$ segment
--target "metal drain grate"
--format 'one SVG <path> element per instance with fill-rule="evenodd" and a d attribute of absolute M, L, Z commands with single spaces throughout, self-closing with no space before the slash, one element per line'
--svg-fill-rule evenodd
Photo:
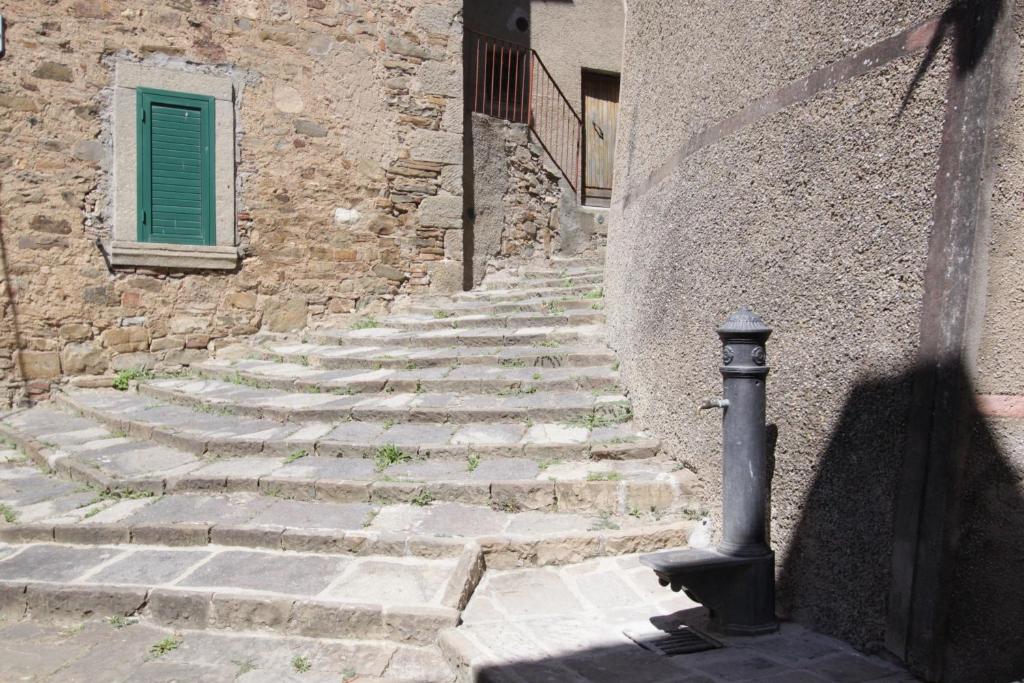
<path fill-rule="evenodd" d="M 660 655 L 671 656 L 690 654 L 725 647 L 722 643 L 690 627 L 682 626 L 671 632 L 648 633 L 640 634 L 626 630 L 624 634 L 643 648 Z"/>

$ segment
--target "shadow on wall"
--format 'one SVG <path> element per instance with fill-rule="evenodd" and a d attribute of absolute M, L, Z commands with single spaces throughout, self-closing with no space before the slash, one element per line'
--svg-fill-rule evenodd
<path fill-rule="evenodd" d="M 968 73 L 974 70 L 982 60 L 992 39 L 998 22 L 1004 11 L 1003 0 L 954 0 L 940 18 L 938 28 L 928 46 L 925 55 L 912 80 L 903 99 L 897 116 L 901 117 L 912 98 L 917 86 L 933 64 L 946 37 L 951 34 L 954 38 L 953 59 L 957 69 L 962 73 Z"/>
<path fill-rule="evenodd" d="M 931 368 L 918 368 L 902 375 L 864 382 L 853 389 L 819 463 L 794 534 L 794 541 L 779 574 L 778 594 L 780 610 L 787 616 L 827 633 L 849 638 L 852 632 L 861 647 L 881 652 L 886 604 L 892 572 L 893 520 L 912 389 Z M 1024 458 L 1024 452 L 1004 453 L 987 420 L 970 409 L 971 436 L 959 482 L 948 482 L 960 491 L 958 504 L 947 512 L 960 518 L 947 520 L 960 542 L 952 563 L 952 578 L 941 599 L 950 601 L 948 634 L 938 636 L 945 644 L 945 681 L 998 683 L 1017 680 L 1024 672 L 1024 584 L 1018 574 L 1024 563 L 1024 501 L 1021 484 L 1024 462 L 1013 463 L 1012 457 Z M 961 365 L 956 366 L 963 405 L 974 405 L 974 391 Z"/>

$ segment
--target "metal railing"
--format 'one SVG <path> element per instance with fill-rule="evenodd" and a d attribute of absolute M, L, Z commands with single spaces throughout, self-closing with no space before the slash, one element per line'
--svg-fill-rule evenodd
<path fill-rule="evenodd" d="M 467 29 L 467 66 L 471 87 L 466 96 L 466 106 L 473 112 L 526 124 L 574 191 L 578 190 L 582 127 L 582 121 L 534 49 Z"/>

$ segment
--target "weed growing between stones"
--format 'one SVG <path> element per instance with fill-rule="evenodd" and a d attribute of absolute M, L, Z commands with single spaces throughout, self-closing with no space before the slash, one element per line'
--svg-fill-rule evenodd
<path fill-rule="evenodd" d="M 146 380 L 155 378 L 153 372 L 147 369 L 138 368 L 119 371 L 116 375 L 112 385 L 114 389 L 121 391 L 126 391 L 129 387 L 131 381 Z"/>
<path fill-rule="evenodd" d="M 291 663 L 293 670 L 299 673 L 305 673 L 311 670 L 311 664 L 309 658 L 303 655 L 295 655 L 292 660 Z"/>
<path fill-rule="evenodd" d="M 544 305 L 544 307 L 547 313 L 553 315 L 560 315 L 565 313 L 565 307 L 559 303 L 553 302 L 549 302 Z"/>
<path fill-rule="evenodd" d="M 607 530 L 617 530 L 620 528 L 618 524 L 613 521 L 609 512 L 605 511 L 599 513 L 598 517 L 591 525 L 590 530 L 594 531 Z"/>
<path fill-rule="evenodd" d="M 152 658 L 157 658 L 177 649 L 183 641 L 182 637 L 178 635 L 173 635 L 165 638 L 151 646 L 149 651 Z"/>
<path fill-rule="evenodd" d="M 554 340 L 547 340 L 538 344 L 542 347 L 551 348 L 555 348 L 560 346 L 562 344 L 558 341 Z"/>
<path fill-rule="evenodd" d="M 496 501 L 492 502 L 491 506 L 494 510 L 511 514 L 521 512 L 521 507 L 517 502 L 510 500 L 503 501 Z"/>
<path fill-rule="evenodd" d="M 616 472 L 589 472 L 587 476 L 587 481 L 618 481 L 622 479 L 621 473 Z"/>
<path fill-rule="evenodd" d="M 433 317 L 436 319 L 445 319 L 451 317 L 452 313 L 446 311 L 438 310 L 433 312 Z"/>
<path fill-rule="evenodd" d="M 407 462 L 413 459 L 399 448 L 393 444 L 386 444 L 378 449 L 374 457 L 375 466 L 377 471 L 382 472 L 392 465 L 402 462 Z"/>
<path fill-rule="evenodd" d="M 114 615 L 107 618 L 107 623 L 113 628 L 117 630 L 123 629 L 136 623 L 138 623 L 138 617 L 126 617 L 122 615 Z"/>
<path fill-rule="evenodd" d="M 379 322 L 373 316 L 369 316 L 361 319 L 353 323 L 351 329 L 356 330 L 377 328 L 381 326 Z"/>
<path fill-rule="evenodd" d="M 467 457 L 467 471 L 472 472 L 476 470 L 480 463 L 480 459 L 478 455 L 472 454 Z"/>
<path fill-rule="evenodd" d="M 542 376 L 540 372 L 534 372 L 532 375 L 532 379 L 535 381 L 541 380 Z"/>
<path fill-rule="evenodd" d="M 288 464 L 296 461 L 307 456 L 308 454 L 307 450 L 301 449 L 291 453 L 285 458 L 284 463 Z"/>
<path fill-rule="evenodd" d="M 0 516 L 2 516 L 6 523 L 12 524 L 16 522 L 19 514 L 12 508 L 6 504 L 0 503 Z"/>
<path fill-rule="evenodd" d="M 526 368 L 526 362 L 520 359 L 504 359 L 499 361 L 499 366 L 507 368 Z"/>
<path fill-rule="evenodd" d="M 542 460 L 538 463 L 538 467 L 540 471 L 544 471 L 553 465 L 560 464 L 563 460 L 556 458 L 551 458 Z"/>
<path fill-rule="evenodd" d="M 414 505 L 419 506 L 429 506 L 434 500 L 433 495 L 427 491 L 423 490 L 409 501 Z"/>
<path fill-rule="evenodd" d="M 587 293 L 583 295 L 583 299 L 599 299 L 603 298 L 603 288 L 599 288 Z"/>

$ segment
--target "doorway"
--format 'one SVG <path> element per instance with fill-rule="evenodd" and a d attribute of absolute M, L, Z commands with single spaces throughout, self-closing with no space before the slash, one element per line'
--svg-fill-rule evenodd
<path fill-rule="evenodd" d="M 582 73 L 582 92 L 584 133 L 583 138 L 583 203 L 590 206 L 605 207 L 610 206 L 613 181 L 615 141 L 618 115 L 620 78 L 618 74 L 592 71 L 584 69 Z"/>

